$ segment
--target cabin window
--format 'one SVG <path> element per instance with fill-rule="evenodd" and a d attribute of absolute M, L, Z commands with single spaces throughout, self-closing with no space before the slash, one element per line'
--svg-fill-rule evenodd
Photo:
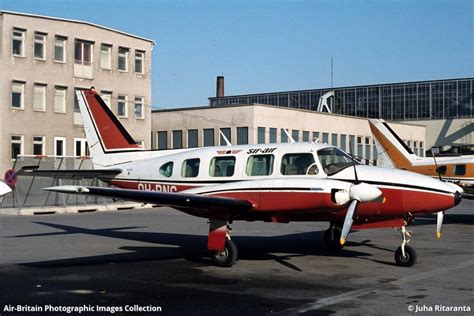
<path fill-rule="evenodd" d="M 166 177 L 171 177 L 173 170 L 173 162 L 167 162 L 161 166 L 159 170 L 160 174 Z"/>
<path fill-rule="evenodd" d="M 200 158 L 196 158 L 194 159 L 189 159 L 184 161 L 182 167 L 181 175 L 186 178 L 189 177 L 197 177 L 199 173 Z"/>
<path fill-rule="evenodd" d="M 222 157 L 215 157 L 211 160 L 210 169 L 209 173 L 211 177 L 229 177 L 233 176 L 235 167 L 235 164 L 236 158 L 232 156 L 226 156 Z"/>
<path fill-rule="evenodd" d="M 249 157 L 247 161 L 246 172 L 247 176 L 264 176 L 273 174 L 273 169 L 274 155 L 254 155 Z"/>
<path fill-rule="evenodd" d="M 436 170 L 437 174 L 441 175 L 445 175 L 447 170 L 447 167 L 445 166 L 440 166 L 436 168 Z"/>
<path fill-rule="evenodd" d="M 297 175 L 316 174 L 318 169 L 313 167 L 313 164 L 315 167 L 315 162 L 313 154 L 309 153 L 296 153 L 292 154 L 287 154 L 283 156 L 281 164 L 281 175 Z"/>
<path fill-rule="evenodd" d="M 464 164 L 460 165 L 455 165 L 454 170 L 454 174 L 458 176 L 461 176 L 466 174 L 466 165 Z"/>

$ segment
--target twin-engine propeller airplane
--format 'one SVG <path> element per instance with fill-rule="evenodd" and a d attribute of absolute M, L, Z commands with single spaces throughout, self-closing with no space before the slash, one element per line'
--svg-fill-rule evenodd
<path fill-rule="evenodd" d="M 411 171 L 434 177 L 441 178 L 445 181 L 455 183 L 463 187 L 474 186 L 474 156 L 444 157 L 420 157 L 414 154 L 411 150 L 390 127 L 384 120 L 378 119 L 370 119 L 369 124 L 370 128 L 374 136 L 379 152 L 389 159 L 389 163 L 392 167 Z M 468 198 L 473 198 L 473 196 L 464 195 Z"/>
<path fill-rule="evenodd" d="M 287 223 L 293 221 L 328 221 L 330 226 L 323 236 L 326 246 L 332 249 L 341 249 L 351 229 L 390 227 L 401 227 L 403 242 L 395 253 L 395 261 L 402 266 L 412 266 L 416 261 L 416 251 L 407 245 L 410 236 L 405 227 L 417 214 L 441 212 L 458 204 L 462 198 L 454 187 L 432 178 L 406 171 L 360 165 L 344 152 L 332 146 L 318 143 L 295 143 L 214 147 L 158 151 L 142 151 L 93 88 L 77 92 L 77 98 L 84 121 L 84 129 L 88 141 L 95 170 L 83 171 L 72 170 L 52 171 L 28 168 L 20 170 L 18 174 L 51 175 L 74 178 L 94 176 L 119 188 L 109 188 L 89 186 L 58 186 L 45 189 L 54 192 L 104 196 L 172 207 L 188 214 L 209 219 L 208 249 L 212 252 L 212 260 L 216 265 L 228 267 L 233 265 L 237 259 L 237 249 L 230 237 L 230 224 L 237 220 Z M 437 233 L 441 232 L 442 216 L 438 220 Z"/>

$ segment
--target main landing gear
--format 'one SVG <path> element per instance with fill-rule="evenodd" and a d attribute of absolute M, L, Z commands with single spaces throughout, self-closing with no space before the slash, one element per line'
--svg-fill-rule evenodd
<path fill-rule="evenodd" d="M 405 267 L 411 267 L 416 263 L 417 259 L 417 254 L 414 248 L 411 247 L 407 244 L 410 242 L 411 234 L 410 232 L 406 230 L 406 226 L 405 225 L 401 227 L 402 240 L 402 244 L 395 252 L 395 260 L 397 265 Z"/>
<path fill-rule="evenodd" d="M 238 256 L 238 252 L 237 248 L 235 244 L 230 237 L 230 228 L 228 225 L 228 218 L 226 217 L 216 219 L 210 219 L 210 226 L 208 238 L 208 248 L 212 253 L 212 260 L 215 265 L 221 267 L 231 267 L 237 260 Z"/>

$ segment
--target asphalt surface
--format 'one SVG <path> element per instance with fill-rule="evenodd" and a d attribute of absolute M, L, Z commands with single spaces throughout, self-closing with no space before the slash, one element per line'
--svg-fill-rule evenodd
<path fill-rule="evenodd" d="M 167 208 L 65 215 L 0 216 L 0 315 L 43 315 L 52 313 L 8 312 L 19 304 L 25 308 L 59 308 L 85 306 L 94 311 L 82 315 L 155 315 L 161 307 L 161 314 L 176 315 L 257 315 L 267 314 L 344 315 L 350 314 L 399 315 L 415 314 L 408 309 L 425 309 L 416 314 L 430 314 L 438 309 L 459 308 L 472 311 L 459 314 L 471 314 L 474 307 L 474 202 L 464 200 L 458 207 L 446 213 L 442 239 L 435 239 L 435 216 L 419 219 L 412 225 L 413 237 L 411 244 L 418 251 L 418 263 L 409 269 L 394 265 L 394 250 L 401 244 L 401 235 L 394 229 L 365 230 L 353 233 L 349 236 L 349 242 L 341 253 L 332 253 L 325 250 L 321 240 L 328 223 L 293 223 L 287 224 L 235 222 L 232 226 L 232 236 L 239 249 L 240 260 L 231 268 L 220 268 L 212 266 L 206 251 L 208 222 Z M 147 308 L 155 312 L 138 312 L 132 308 Z M 97 312 L 98 308 L 115 309 L 114 313 L 105 311 Z"/>

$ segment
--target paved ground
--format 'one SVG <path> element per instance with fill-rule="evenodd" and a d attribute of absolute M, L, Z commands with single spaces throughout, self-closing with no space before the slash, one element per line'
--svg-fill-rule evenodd
<path fill-rule="evenodd" d="M 474 203 L 466 201 L 446 215 L 442 240 L 435 239 L 435 216 L 418 220 L 412 228 L 414 232 L 413 246 L 417 249 L 419 258 L 417 265 L 411 268 L 394 266 L 393 252 L 400 244 L 400 234 L 394 230 L 367 230 L 351 234 L 346 248 L 339 254 L 331 254 L 324 250 L 321 239 L 326 223 L 301 223 L 281 224 L 259 223 L 234 223 L 233 228 L 233 239 L 239 248 L 240 260 L 231 268 L 219 268 L 208 265 L 205 246 L 208 227 L 206 221 L 165 208 L 150 210 L 22 217 L 18 216 L 0 216 L 0 315 L 20 315 L 6 312 L 10 306 L 21 304 L 29 306 L 84 306 L 97 310 L 97 305 L 110 309 L 115 306 L 124 309 L 126 305 L 160 306 L 164 314 L 198 315 L 301 314 L 393 314 L 410 314 L 409 308 L 435 309 L 437 305 L 474 307 Z"/>

